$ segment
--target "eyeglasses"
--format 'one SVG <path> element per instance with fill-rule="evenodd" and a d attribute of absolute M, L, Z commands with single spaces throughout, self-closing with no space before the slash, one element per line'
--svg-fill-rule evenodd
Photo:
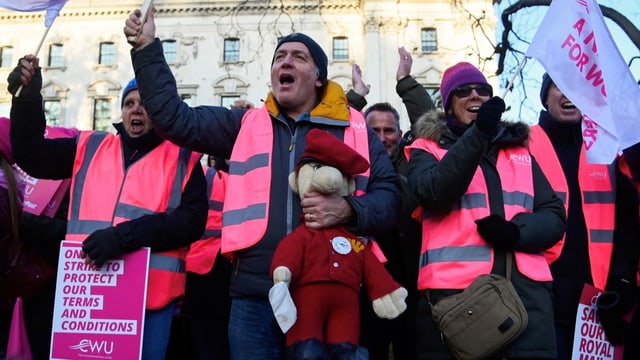
<path fill-rule="evenodd" d="M 459 87 L 453 90 L 453 94 L 459 98 L 465 98 L 470 96 L 473 90 L 475 90 L 478 96 L 492 96 L 492 89 L 491 85 L 487 84 L 481 84 L 477 86 L 470 86 L 468 85 Z"/>

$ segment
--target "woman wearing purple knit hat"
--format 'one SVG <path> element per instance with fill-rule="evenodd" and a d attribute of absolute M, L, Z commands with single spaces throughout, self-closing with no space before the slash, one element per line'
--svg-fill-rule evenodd
<path fill-rule="evenodd" d="M 404 151 L 409 161 L 408 184 L 419 204 L 423 232 L 417 288 L 421 291 L 417 322 L 419 359 L 454 359 L 453 354 L 431 314 L 431 307 L 445 297 L 462 292 L 477 277 L 488 273 L 506 274 L 507 259 L 514 259 L 510 273 L 511 281 L 520 297 L 528 314 L 528 325 L 516 338 L 493 353 L 490 357 L 513 359 L 554 359 L 556 354 L 551 293 L 551 272 L 542 253 L 560 240 L 566 227 L 564 207 L 526 147 L 529 127 L 522 123 L 506 123 L 500 121 L 506 106 L 501 98 L 495 97 L 484 75 L 473 65 L 462 61 L 446 70 L 441 81 L 442 106 L 444 111 L 434 111 L 423 116 L 414 126 L 415 141 Z M 498 337 L 510 327 L 489 329 L 468 341 L 478 342 Z"/>

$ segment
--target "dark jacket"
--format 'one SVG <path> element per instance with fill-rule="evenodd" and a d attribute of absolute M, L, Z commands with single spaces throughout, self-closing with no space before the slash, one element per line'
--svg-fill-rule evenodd
<path fill-rule="evenodd" d="M 593 284 L 589 258 L 587 230 L 582 205 L 582 195 L 578 179 L 580 156 L 583 141 L 581 123 L 562 123 L 557 121 L 546 111 L 541 111 L 539 121 L 540 127 L 544 130 L 552 144 L 556 155 L 562 167 L 569 190 L 569 198 L 566 236 L 561 255 L 551 266 L 554 282 L 554 299 L 556 311 L 555 315 L 557 324 L 572 333 L 575 325 L 576 313 L 584 283 Z M 615 213 L 614 247 L 608 278 L 622 278 L 634 280 L 638 264 L 638 255 L 640 246 L 638 228 L 638 194 L 629 178 L 616 166 L 615 181 L 616 196 Z"/>
<path fill-rule="evenodd" d="M 182 101 L 178 94 L 173 73 L 164 60 L 161 42 L 157 40 L 141 50 L 132 51 L 132 59 L 143 102 L 160 136 L 189 149 L 229 159 L 246 110 L 240 109 L 231 110 L 216 106 L 200 106 L 191 108 Z M 294 168 L 305 146 L 305 135 L 311 128 L 322 128 L 343 139 L 344 127 L 329 121 L 321 120 L 312 122 L 308 113 L 296 121 L 281 114 L 272 114 L 274 139 L 271 193 L 268 220 L 269 225 L 263 238 L 255 245 L 238 253 L 231 283 L 230 293 L 232 297 L 258 297 L 266 299 L 269 290 L 273 284 L 269 271 L 272 254 L 280 240 L 300 224 L 301 207 L 298 197 L 289 190 L 287 178 Z M 356 217 L 347 227 L 356 234 L 367 235 L 388 229 L 395 223 L 399 200 L 396 171 L 391 164 L 382 145 L 373 131 L 369 129 L 371 171 L 366 195 L 345 197 L 353 209 Z M 346 106 L 346 98 L 343 105 L 323 94 L 323 101 L 328 101 L 330 106 Z"/>
<path fill-rule="evenodd" d="M 410 129 L 400 141 L 390 156 L 391 161 L 399 176 L 402 199 L 401 212 L 395 227 L 377 236 L 377 240 L 388 259 L 386 266 L 395 279 L 411 292 L 417 289 L 417 268 L 420 245 L 420 224 L 411 217 L 411 213 L 418 205 L 417 201 L 409 192 L 407 180 L 408 163 L 404 154 L 404 148 L 413 138 Z M 396 85 L 396 92 L 401 98 L 406 108 L 411 125 L 415 124 L 420 117 L 435 108 L 433 101 L 423 86 L 411 76 L 406 76 L 398 81 Z M 358 110 L 362 110 L 367 104 L 367 99 L 352 90 L 348 90 L 347 97 L 349 104 Z"/>
<path fill-rule="evenodd" d="M 486 134 L 473 125 L 453 132 L 447 125 L 447 116 L 440 112 L 432 112 L 420 120 L 414 128 L 416 136 L 433 140 L 449 151 L 440 161 L 431 153 L 417 149 L 412 150 L 408 179 L 410 189 L 424 210 L 432 213 L 443 214 L 448 212 L 465 192 L 478 167 L 482 169 L 488 188 L 491 213 L 504 214 L 500 181 L 495 165 L 499 149 L 503 147 L 525 146 L 528 138 L 528 126 L 521 123 L 511 124 L 501 123 L 493 136 Z M 555 358 L 556 354 L 550 282 L 537 282 L 525 277 L 514 266 L 511 279 L 527 310 L 529 317 L 529 324 L 526 330 L 500 354 L 501 356 L 527 358 Z M 560 240 L 565 229 L 566 222 L 563 204 L 551 187 L 536 161 L 532 159 L 534 194 L 533 212 L 519 214 L 511 220 L 520 229 L 520 237 L 515 250 L 536 253 L 545 250 Z M 495 258 L 493 272 L 505 274 L 505 252 L 494 250 Z M 453 291 L 441 290 L 428 290 L 433 304 L 446 295 L 450 295 Z"/>
<path fill-rule="evenodd" d="M 33 177 L 45 179 L 62 179 L 71 178 L 76 150 L 76 138 L 44 139 L 45 119 L 42 107 L 42 98 L 34 99 L 13 98 L 11 111 L 11 140 L 17 163 L 25 171 Z M 163 251 L 183 247 L 198 239 L 204 231 L 208 207 L 206 199 L 206 181 L 201 165 L 196 164 L 183 191 L 181 201 L 177 208 L 172 212 L 145 216 L 121 223 L 115 229 L 127 233 L 132 244 L 140 246 L 150 246 L 152 251 Z M 122 138 L 123 153 L 126 168 L 160 144 L 162 140 L 153 131 L 139 138 L 129 138 L 121 124 L 114 124 Z"/>

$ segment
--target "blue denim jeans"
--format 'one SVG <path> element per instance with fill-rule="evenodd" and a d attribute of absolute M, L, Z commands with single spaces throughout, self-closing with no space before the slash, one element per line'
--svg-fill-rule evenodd
<path fill-rule="evenodd" d="M 264 299 L 246 298 L 232 298 L 229 325 L 229 342 L 230 346 L 231 360 L 253 360 L 257 359 L 266 360 L 281 360 L 283 355 L 284 343 L 284 336 L 276 322 L 272 309 L 268 300 Z"/>
<path fill-rule="evenodd" d="M 164 360 L 166 355 L 171 331 L 171 327 L 177 302 L 173 301 L 162 309 L 156 310 L 147 310 L 145 314 L 144 333 L 143 337 L 142 360 Z"/>

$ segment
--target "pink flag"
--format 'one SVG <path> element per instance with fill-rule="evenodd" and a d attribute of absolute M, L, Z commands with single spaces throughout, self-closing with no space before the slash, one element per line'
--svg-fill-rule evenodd
<path fill-rule="evenodd" d="M 584 142 L 589 161 L 593 163 L 609 164 L 614 160 L 618 152 L 640 141 L 640 127 L 636 125 L 640 116 L 640 89 L 622 57 L 605 23 L 601 10 L 595 0 L 553 0 L 525 55 L 537 59 L 544 67 L 563 94 L 580 109 L 583 115 L 582 129 Z"/>
<path fill-rule="evenodd" d="M 22 298 L 18 297 L 15 303 L 12 318 L 10 329 L 9 338 L 7 346 L 6 359 L 9 360 L 32 360 L 32 356 L 25 326 L 22 302 Z"/>
<path fill-rule="evenodd" d="M 60 11 L 68 0 L 0 0 L 0 7 L 11 10 L 29 12 L 46 11 L 45 20 L 45 26 L 50 27 Z"/>

